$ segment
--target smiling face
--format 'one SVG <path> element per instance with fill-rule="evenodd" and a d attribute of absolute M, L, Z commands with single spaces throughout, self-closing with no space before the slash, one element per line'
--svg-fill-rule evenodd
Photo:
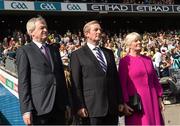
<path fill-rule="evenodd" d="M 48 36 L 48 32 L 46 22 L 43 20 L 37 20 L 35 23 L 35 28 L 32 32 L 31 35 L 33 40 L 40 42 L 45 42 Z"/>
<path fill-rule="evenodd" d="M 41 17 L 36 17 L 38 18 L 32 18 L 27 22 L 26 26 L 27 32 L 30 36 L 32 39 L 33 40 L 37 42 L 44 43 L 46 40 L 48 36 L 48 32 L 47 25 L 45 19 Z"/>
<path fill-rule="evenodd" d="M 84 34 L 87 40 L 87 42 L 88 42 L 94 45 L 97 45 L 101 39 L 102 32 L 100 31 L 102 30 L 100 24 L 96 22 L 95 22 L 91 24 L 90 24 L 85 27 Z"/>

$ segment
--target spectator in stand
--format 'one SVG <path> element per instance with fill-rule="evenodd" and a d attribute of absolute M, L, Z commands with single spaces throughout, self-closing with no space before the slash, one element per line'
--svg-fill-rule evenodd
<path fill-rule="evenodd" d="M 122 49 L 120 56 L 122 58 L 126 56 L 128 51 L 126 50 L 128 49 L 123 46 Z"/>
<path fill-rule="evenodd" d="M 8 50 L 7 56 L 13 59 L 15 59 L 16 55 L 16 53 L 17 47 L 13 46 Z"/>
<path fill-rule="evenodd" d="M 9 47 L 10 47 L 14 46 L 16 42 L 14 38 L 15 37 L 12 37 L 9 42 Z"/>
<path fill-rule="evenodd" d="M 157 47 L 156 49 L 155 47 L 155 53 L 152 59 L 153 59 L 154 62 L 153 63 L 158 75 L 159 78 L 160 76 L 160 68 L 159 70 L 161 59 L 162 61 L 162 55 Z"/>
<path fill-rule="evenodd" d="M 8 47 L 8 38 L 6 36 L 3 40 L 3 45 L 4 47 Z"/>
<path fill-rule="evenodd" d="M 62 62 L 60 58 L 59 49 L 54 46 L 50 45 L 46 43 L 48 37 L 48 33 L 46 21 L 41 16 L 36 18 L 31 18 L 27 23 L 26 28 L 27 26 L 27 31 L 31 38 L 32 38 L 32 42 L 18 49 L 16 58 L 17 63 L 18 77 L 18 89 L 20 104 L 20 108 L 23 118 L 25 124 L 28 125 L 57 125 L 61 124 L 65 125 L 65 113 L 66 107 L 69 103 L 63 67 Z"/>
<path fill-rule="evenodd" d="M 62 61 L 62 62 L 64 65 L 68 66 L 69 60 L 68 56 L 68 52 L 65 45 L 63 44 L 61 44 L 60 47 L 60 53 Z"/>
<path fill-rule="evenodd" d="M 125 104 L 125 124 L 128 125 L 164 125 L 164 123 L 161 112 L 164 108 L 164 105 L 162 99 L 162 94 L 163 92 L 154 68 L 153 69 L 153 64 L 151 58 L 146 56 L 140 55 L 142 42 L 141 44 L 141 37 L 138 33 L 134 32 L 132 32 L 127 35 L 124 41 L 129 50 L 129 51 L 128 55 L 121 59 L 119 63 L 119 73 L 120 83 L 122 87 L 123 97 Z M 138 113 L 129 106 L 129 98 L 135 94 L 136 93 L 138 93 L 141 99 L 142 109 L 142 111 Z"/>
<path fill-rule="evenodd" d="M 172 51 L 171 58 L 172 64 L 172 68 L 176 69 L 180 69 L 180 51 L 177 45 L 175 48 L 170 51 Z"/>
<path fill-rule="evenodd" d="M 6 57 L 9 50 L 10 49 L 6 46 L 3 46 L 4 49 L 2 54 L 4 54 L 2 55 Z"/>
<path fill-rule="evenodd" d="M 162 43 L 162 44 L 160 48 L 160 52 L 163 54 L 166 54 L 168 51 L 167 45 L 165 41 L 163 42 Z"/>
<path fill-rule="evenodd" d="M 160 63 L 160 69 L 159 67 L 160 71 L 160 78 L 164 77 L 168 77 L 169 75 L 169 69 L 171 65 L 170 60 L 170 58 L 168 56 L 164 55 L 162 55 L 162 61 Z"/>
<path fill-rule="evenodd" d="M 4 63 L 3 62 L 3 57 L 4 59 L 3 53 L 4 49 L 2 43 L 0 43 L 0 64 Z"/>

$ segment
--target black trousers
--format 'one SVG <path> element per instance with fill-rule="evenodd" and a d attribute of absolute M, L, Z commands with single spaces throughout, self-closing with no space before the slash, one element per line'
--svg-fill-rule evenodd
<path fill-rule="evenodd" d="M 118 125 L 118 115 L 111 115 L 109 114 L 103 117 L 96 117 L 82 118 L 81 120 L 83 125 Z"/>
<path fill-rule="evenodd" d="M 33 113 L 33 117 L 32 121 L 33 125 L 65 125 L 66 123 L 65 115 L 65 111 L 61 110 L 53 109 L 50 113 L 43 115 L 38 116 L 34 114 Z"/>

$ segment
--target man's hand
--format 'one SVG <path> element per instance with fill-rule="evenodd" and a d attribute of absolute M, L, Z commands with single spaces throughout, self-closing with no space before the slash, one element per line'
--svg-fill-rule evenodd
<path fill-rule="evenodd" d="M 31 112 L 27 112 L 23 114 L 23 119 L 25 124 L 28 125 L 32 125 L 32 113 Z"/>
<path fill-rule="evenodd" d="M 82 109 L 78 110 L 78 114 L 80 117 L 85 118 L 89 116 L 88 113 L 87 109 L 85 108 L 80 108 Z"/>
<path fill-rule="evenodd" d="M 118 110 L 119 112 L 123 112 L 124 108 L 124 105 L 123 104 L 119 104 L 118 106 Z"/>
<path fill-rule="evenodd" d="M 71 108 L 68 106 L 66 106 L 65 117 L 68 119 L 72 118 L 71 117 L 72 111 L 71 113 Z"/>

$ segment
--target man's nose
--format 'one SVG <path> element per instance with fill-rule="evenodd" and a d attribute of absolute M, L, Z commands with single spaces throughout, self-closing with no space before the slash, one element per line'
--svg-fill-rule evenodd
<path fill-rule="evenodd" d="M 45 31 L 48 31 L 47 28 L 42 29 Z"/>
<path fill-rule="evenodd" d="M 99 29 L 96 31 L 99 33 L 101 33 L 101 30 Z"/>
<path fill-rule="evenodd" d="M 138 43 L 141 43 L 140 39 L 139 41 L 138 39 Z"/>

